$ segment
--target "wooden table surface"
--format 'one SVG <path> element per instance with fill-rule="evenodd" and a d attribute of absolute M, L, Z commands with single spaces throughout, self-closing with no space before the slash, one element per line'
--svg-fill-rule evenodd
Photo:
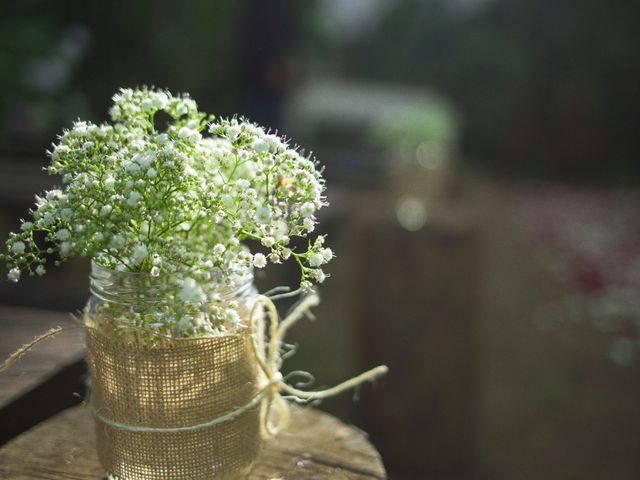
<path fill-rule="evenodd" d="M 70 329 L 38 344 L 7 370 L 0 373 L 0 445 L 33 426 L 64 409 L 80 402 L 85 390 L 84 382 L 82 378 L 86 369 L 83 361 L 84 353 L 84 335 L 82 329 Z M 0 365 L 11 353 L 53 327 L 75 325 L 70 314 L 38 309 L 0 305 Z"/>
<path fill-rule="evenodd" d="M 81 328 L 61 332 L 56 336 L 37 345 L 9 369 L 0 373 L 0 411 L 26 393 L 44 382 L 55 373 L 83 358 L 84 353 L 84 336 Z M 70 314 L 45 310 L 0 305 L 0 365 L 11 353 L 53 327 L 75 325 Z"/>
<path fill-rule="evenodd" d="M 359 480 L 386 479 L 385 470 L 379 455 L 362 431 L 342 423 L 334 417 L 311 408 L 294 408 L 290 427 L 276 438 L 266 441 L 259 460 L 248 478 L 254 480 L 294 480 L 306 479 Z M 97 459 L 92 416 L 85 406 L 77 406 L 62 412 L 9 442 L 0 449 L 0 479 L 13 480 L 100 480 L 105 478 Z"/>

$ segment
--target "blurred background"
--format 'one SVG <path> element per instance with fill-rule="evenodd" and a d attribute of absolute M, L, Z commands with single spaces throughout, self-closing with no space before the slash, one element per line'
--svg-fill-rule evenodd
<path fill-rule="evenodd" d="M 111 95 L 121 86 L 151 85 L 191 94 L 203 110 L 226 116 L 237 112 L 307 147 L 326 168 L 329 202 L 320 224 L 338 258 L 328 266 L 332 276 L 323 286 L 318 321 L 299 325 L 290 336 L 301 348 L 284 368 L 313 371 L 319 386 L 330 385 L 382 362 L 392 369 L 387 378 L 319 406 L 368 431 L 393 479 L 507 479 L 636 479 L 640 477 L 640 148 L 638 139 L 640 102 L 640 2 L 579 0 L 220 0 L 105 2 L 22 0 L 0 4 L 0 241 L 27 213 L 35 193 L 58 183 L 42 171 L 50 141 L 76 118 L 105 121 Z M 0 303 L 63 311 L 81 309 L 88 295 L 87 262 L 74 261 L 42 277 L 16 284 L 0 281 Z M 256 279 L 262 290 L 296 281 L 295 270 L 282 269 Z"/>

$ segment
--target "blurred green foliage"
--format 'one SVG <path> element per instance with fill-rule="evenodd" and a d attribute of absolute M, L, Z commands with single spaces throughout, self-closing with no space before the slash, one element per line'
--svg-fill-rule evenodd
<path fill-rule="evenodd" d="M 376 29 L 341 52 L 342 68 L 352 77 L 385 79 L 391 82 L 401 81 L 431 86 L 455 101 L 465 115 L 464 146 L 465 152 L 497 170 L 520 174 L 559 175 L 575 178 L 612 178 L 640 173 L 639 149 L 636 137 L 639 102 L 637 87 L 640 76 L 640 31 L 635 23 L 640 16 L 640 1 L 604 2 L 597 0 L 500 0 L 488 3 L 465 16 L 447 0 L 398 0 Z"/>
<path fill-rule="evenodd" d="M 637 136 L 639 101 L 636 91 L 640 73 L 640 31 L 635 24 L 640 15 L 640 1 L 604 2 L 597 0 L 376 0 L 345 2 L 334 0 L 294 1 L 220 0 L 101 2 L 25 0 L 1 4 L 0 16 L 0 150 L 40 153 L 55 133 L 77 116 L 101 119 L 111 95 L 118 87 L 152 84 L 178 91 L 190 91 L 206 108 L 223 114 L 238 111 L 255 115 L 257 121 L 278 125 L 276 109 L 297 82 L 329 76 L 431 89 L 449 98 L 463 115 L 462 147 L 466 156 L 495 171 L 531 175 L 594 179 L 636 178 L 640 170 Z"/>
<path fill-rule="evenodd" d="M 64 3 L 40 1 L 4 2 L 0 19 L 0 149 L 41 154 L 43 142 L 77 117 L 99 120 L 103 118 L 111 95 L 121 86 L 154 85 L 190 92 L 206 100 L 213 99 L 226 107 L 233 104 L 233 78 L 227 73 L 234 68 L 234 43 L 233 1 L 229 0 L 180 2 L 139 0 L 132 2 L 86 2 L 71 0 Z"/>

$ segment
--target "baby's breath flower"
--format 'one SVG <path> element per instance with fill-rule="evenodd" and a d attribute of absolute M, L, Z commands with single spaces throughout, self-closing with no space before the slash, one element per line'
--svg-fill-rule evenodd
<path fill-rule="evenodd" d="M 129 195 L 126 201 L 127 205 L 131 207 L 135 207 L 137 205 L 141 198 L 141 194 L 140 193 L 136 191 L 132 191 Z"/>
<path fill-rule="evenodd" d="M 148 255 L 148 248 L 144 245 L 137 245 L 132 249 L 131 256 L 131 260 L 134 265 L 140 265 Z"/>
<path fill-rule="evenodd" d="M 198 304 L 205 301 L 206 297 L 203 290 L 201 286 L 199 286 L 195 279 L 191 278 L 186 278 L 182 284 L 182 288 L 179 294 L 179 297 L 183 302 L 191 304 Z"/>
<path fill-rule="evenodd" d="M 123 235 L 118 234 L 114 236 L 113 236 L 110 243 L 110 247 L 116 250 L 117 251 L 121 250 L 124 246 L 126 241 Z"/>
<path fill-rule="evenodd" d="M 11 251 L 15 254 L 21 254 L 25 252 L 25 250 L 26 246 L 24 242 L 20 241 L 17 241 L 13 243 L 11 247 Z"/>
<path fill-rule="evenodd" d="M 58 230 L 55 235 L 56 239 L 62 241 L 68 240 L 71 236 L 71 234 L 68 230 L 63 228 L 63 229 Z"/>
<path fill-rule="evenodd" d="M 73 210 L 69 208 L 63 208 L 60 213 L 60 217 L 64 220 L 68 221 L 72 218 L 73 214 Z"/>
<path fill-rule="evenodd" d="M 255 217 L 257 222 L 261 224 L 268 224 L 271 219 L 271 212 L 269 207 L 267 206 L 260 206 L 256 211 Z"/>
<path fill-rule="evenodd" d="M 53 156 L 65 155 L 69 153 L 70 149 L 68 146 L 64 145 L 59 145 L 55 147 L 53 154 Z"/>
<path fill-rule="evenodd" d="M 326 278 L 326 274 L 321 270 L 317 270 L 316 272 L 315 279 L 318 283 L 322 283 L 324 282 Z"/>
<path fill-rule="evenodd" d="M 310 217 L 315 211 L 315 207 L 313 203 L 311 202 L 306 202 L 301 206 L 300 211 L 301 215 L 306 218 L 306 217 Z"/>
<path fill-rule="evenodd" d="M 105 205 L 101 207 L 100 211 L 100 215 L 101 217 L 105 217 L 109 215 L 113 209 L 114 208 L 110 205 Z"/>
<path fill-rule="evenodd" d="M 67 241 L 66 241 L 59 243 L 59 250 L 62 256 L 67 256 L 70 252 L 71 247 L 71 243 Z"/>
<path fill-rule="evenodd" d="M 258 268 L 263 268 L 266 266 L 267 262 L 265 255 L 261 253 L 256 253 L 253 257 L 253 265 Z"/>
<path fill-rule="evenodd" d="M 318 283 L 323 283 L 326 278 L 326 274 L 320 269 L 311 269 L 308 271 L 308 275 L 312 278 Z"/>
<path fill-rule="evenodd" d="M 318 267 L 322 265 L 325 261 L 324 257 L 323 257 L 322 253 L 315 253 L 313 254 L 312 254 L 309 260 L 309 265 L 313 267 Z"/>
<path fill-rule="evenodd" d="M 275 239 L 271 236 L 264 236 L 261 241 L 262 245 L 268 248 L 271 248 L 275 243 Z"/>
<path fill-rule="evenodd" d="M 9 280 L 10 281 L 15 283 L 19 281 L 21 275 L 21 271 L 17 268 L 15 267 L 11 269 L 10 270 L 7 276 Z"/>
<path fill-rule="evenodd" d="M 46 227 L 51 225 L 53 224 L 55 220 L 52 214 L 48 212 L 45 212 L 43 216 L 40 218 L 40 222 L 39 222 L 42 227 Z"/>
<path fill-rule="evenodd" d="M 123 165 L 126 172 L 131 174 L 133 175 L 137 174 L 140 170 L 140 165 L 136 163 L 133 161 L 129 161 L 123 164 Z"/>
<path fill-rule="evenodd" d="M 310 218 L 308 217 L 304 219 L 303 224 L 304 228 L 308 231 L 306 232 L 313 232 L 313 231 L 315 228 L 315 222 Z"/>
<path fill-rule="evenodd" d="M 151 99 L 155 108 L 158 109 L 164 109 L 167 105 L 169 101 L 169 100 L 167 96 L 164 92 L 153 92 L 151 95 Z"/>

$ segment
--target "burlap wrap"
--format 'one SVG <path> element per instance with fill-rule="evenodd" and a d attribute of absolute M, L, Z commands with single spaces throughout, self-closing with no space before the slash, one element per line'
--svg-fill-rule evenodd
<path fill-rule="evenodd" d="M 125 425 L 159 428 L 189 427 L 211 421 L 250 401 L 258 391 L 257 371 L 248 336 L 226 336 L 213 338 L 165 340 L 154 346 L 127 344 L 88 326 L 87 333 L 88 360 L 91 377 L 91 404 L 106 418 Z M 229 421 L 192 431 L 168 432 L 132 432 L 110 426 L 96 418 L 98 456 L 106 472 L 114 478 L 124 480 L 193 480 L 242 478 L 251 467 L 259 451 L 261 437 L 259 408 L 254 408 Z"/>

